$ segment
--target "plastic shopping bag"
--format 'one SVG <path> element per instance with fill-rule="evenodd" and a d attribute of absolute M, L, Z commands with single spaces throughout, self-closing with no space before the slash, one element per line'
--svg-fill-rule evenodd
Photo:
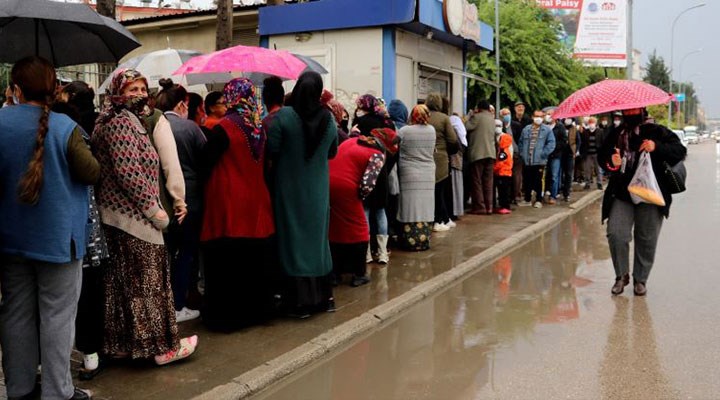
<path fill-rule="evenodd" d="M 650 154 L 644 151 L 640 157 L 636 171 L 628 187 L 633 203 L 636 204 L 643 202 L 659 206 L 665 206 L 665 202 L 653 170 Z"/>

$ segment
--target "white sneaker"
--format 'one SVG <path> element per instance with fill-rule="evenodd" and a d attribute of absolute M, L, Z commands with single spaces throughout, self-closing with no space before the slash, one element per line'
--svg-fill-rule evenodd
<path fill-rule="evenodd" d="M 200 316 L 200 312 L 201 311 L 188 309 L 187 307 L 183 307 L 180 311 L 176 311 L 176 322 L 179 323 L 195 319 L 199 317 Z"/>
<path fill-rule="evenodd" d="M 450 220 L 446 225 L 450 228 L 455 228 L 457 225 L 454 221 Z"/>
<path fill-rule="evenodd" d="M 533 205 L 534 208 L 538 209 L 542 208 L 543 205 L 542 202 L 538 201 L 536 201 Z"/>
<path fill-rule="evenodd" d="M 98 353 L 92 353 L 90 354 L 84 354 L 83 359 L 83 366 L 85 370 L 87 370 L 92 371 L 97 369 L 99 365 L 99 358 Z"/>
<path fill-rule="evenodd" d="M 449 231 L 450 229 L 450 227 L 444 224 L 440 223 L 435 223 L 433 227 L 433 231 L 436 232 L 440 232 Z"/>
<path fill-rule="evenodd" d="M 518 206 L 523 207 L 528 207 L 532 205 L 530 202 L 524 201 L 522 201 L 518 203 Z"/>

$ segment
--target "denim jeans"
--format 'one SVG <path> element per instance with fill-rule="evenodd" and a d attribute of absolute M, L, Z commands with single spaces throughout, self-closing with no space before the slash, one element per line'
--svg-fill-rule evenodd
<path fill-rule="evenodd" d="M 375 227 L 376 231 L 374 233 L 378 235 L 388 235 L 388 222 L 384 207 L 381 209 L 375 209 L 365 207 L 365 213 L 366 219 L 370 227 Z M 374 219 L 374 225 L 370 218 L 371 213 Z"/>
<path fill-rule="evenodd" d="M 557 199 L 560 187 L 562 173 L 561 164 L 561 158 L 557 157 L 549 160 L 548 163 L 548 172 L 550 179 L 550 197 L 553 199 Z"/>

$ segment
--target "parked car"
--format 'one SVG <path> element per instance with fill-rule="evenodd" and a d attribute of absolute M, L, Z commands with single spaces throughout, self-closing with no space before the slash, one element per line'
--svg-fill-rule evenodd
<path fill-rule="evenodd" d="M 718 143 L 720 143 L 720 130 L 716 130 L 711 133 L 711 139 L 715 140 Z"/>
<path fill-rule="evenodd" d="M 695 126 L 686 126 L 684 129 L 685 137 L 686 139 L 688 144 L 699 144 L 700 142 L 700 138 L 697 131 L 697 127 Z"/>
<path fill-rule="evenodd" d="M 686 148 L 688 144 L 687 139 L 683 130 L 673 130 L 674 133 L 679 137 L 682 144 L 683 144 Z"/>

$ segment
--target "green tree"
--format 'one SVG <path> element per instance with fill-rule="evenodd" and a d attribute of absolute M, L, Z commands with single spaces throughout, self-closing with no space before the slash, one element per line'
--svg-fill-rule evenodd
<path fill-rule="evenodd" d="M 670 73 L 662 57 L 656 55 L 656 51 L 653 51 L 646 65 L 646 73 L 643 79 L 644 81 L 660 88 L 668 92 L 670 91 Z"/>
<path fill-rule="evenodd" d="M 558 39 L 555 27 L 556 23 L 548 11 L 537 6 L 534 1 L 518 0 L 500 0 L 499 26 L 501 85 L 501 100 L 503 104 L 511 104 L 519 99 L 528 103 L 530 109 L 558 104 L 576 90 L 587 85 L 589 81 L 587 72 L 577 60 L 573 60 Z M 467 66 L 470 72 L 490 80 L 495 80 L 496 68 L 494 55 L 486 51 L 469 57 Z M 469 104 L 473 104 L 479 99 L 489 99 L 494 93 L 494 88 L 472 80 L 469 84 Z M 494 21 L 494 1 L 472 0 L 478 7 L 480 19 L 484 21 Z"/>

